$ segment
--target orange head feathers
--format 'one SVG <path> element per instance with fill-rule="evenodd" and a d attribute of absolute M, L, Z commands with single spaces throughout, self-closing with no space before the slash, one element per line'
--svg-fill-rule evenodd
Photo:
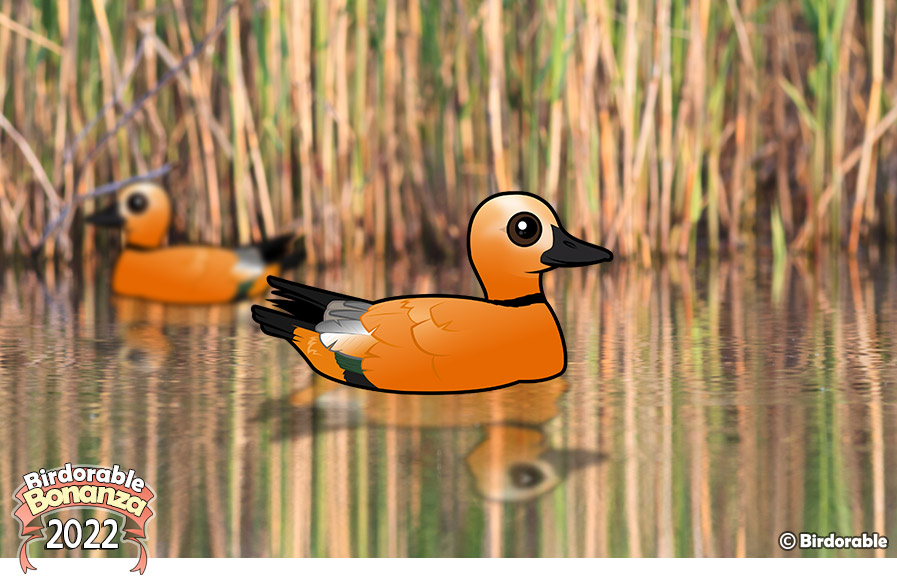
<path fill-rule="evenodd" d="M 371 302 L 269 276 L 280 311 L 254 305 L 253 317 L 264 333 L 289 341 L 316 371 L 331 379 L 356 387 L 407 393 L 445 393 L 489 390 L 521 382 L 536 382 L 559 376 L 566 369 L 566 351 L 560 325 L 542 290 L 542 274 L 557 267 L 584 266 L 612 260 L 611 251 L 577 239 L 564 230 L 556 213 L 546 202 L 527 192 L 506 192 L 489 197 L 474 210 L 469 229 L 469 259 L 483 288 L 485 299 L 443 295 L 401 296 Z"/>
<path fill-rule="evenodd" d="M 88 221 L 96 225 L 122 227 L 125 234 L 127 245 L 147 249 L 158 248 L 166 241 L 171 220 L 172 211 L 170 198 L 164 189 L 154 183 L 140 182 L 123 188 L 117 195 L 116 203 L 109 206 L 104 210 L 89 217 Z"/>
<path fill-rule="evenodd" d="M 560 226 L 559 219 L 553 208 L 540 198 L 525 192 L 506 192 L 492 196 L 479 205 L 471 217 L 468 239 L 469 258 L 488 300 L 508 300 L 541 293 L 541 274 L 558 266 L 584 266 L 611 260 L 613 256 L 608 250 L 579 240 L 569 234 Z"/>

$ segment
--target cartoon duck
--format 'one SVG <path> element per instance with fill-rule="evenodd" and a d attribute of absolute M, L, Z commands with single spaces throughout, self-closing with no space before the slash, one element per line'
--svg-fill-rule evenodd
<path fill-rule="evenodd" d="M 476 429 L 482 431 L 482 436 L 471 447 L 466 436 L 448 438 L 461 444 L 458 460 L 463 458 L 478 493 L 487 500 L 516 503 L 531 501 L 555 488 L 574 472 L 602 462 L 608 457 L 600 451 L 581 448 L 555 448 L 545 431 L 546 425 L 560 414 L 559 402 L 569 387 L 563 376 L 549 381 L 524 384 L 512 390 L 494 390 L 449 398 L 415 395 L 398 397 L 369 390 L 348 389 L 330 381 L 318 380 L 308 387 L 293 393 L 285 400 L 268 401 L 259 419 L 277 416 L 286 421 L 288 429 L 277 431 L 292 438 L 308 437 L 320 431 L 332 431 L 364 425 L 394 429 L 423 431 L 446 430 L 465 432 Z M 313 411 L 314 418 L 299 416 Z"/>
<path fill-rule="evenodd" d="M 117 294 L 168 303 L 193 304 L 223 303 L 261 294 L 266 290 L 265 276 L 278 274 L 298 260 L 296 255 L 286 256 L 292 235 L 280 236 L 254 245 L 231 249 L 195 245 L 163 246 L 166 241 L 172 213 L 171 202 L 166 191 L 154 183 L 140 182 L 124 188 L 118 193 L 116 202 L 85 219 L 96 226 L 120 227 L 124 229 L 125 245 L 115 266 L 112 285 Z"/>
<path fill-rule="evenodd" d="M 585 266 L 613 260 L 610 250 L 577 239 L 564 230 L 554 209 L 539 197 L 525 192 L 504 192 L 489 197 L 474 210 L 468 232 L 468 256 L 486 298 L 439 295 L 403 296 L 371 302 L 271 276 L 267 280 L 280 298 L 272 301 L 285 312 L 253 305 L 253 318 L 266 334 L 290 341 L 314 370 L 328 378 L 355 387 L 400 393 L 453 393 L 489 390 L 523 382 L 543 381 L 561 375 L 566 367 L 566 350 L 561 327 L 542 290 L 542 275 L 558 267 Z"/>

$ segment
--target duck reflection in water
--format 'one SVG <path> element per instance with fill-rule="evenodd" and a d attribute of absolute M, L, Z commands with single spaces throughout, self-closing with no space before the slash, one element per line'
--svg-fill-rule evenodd
<path fill-rule="evenodd" d="M 461 452 L 478 494 L 489 501 L 522 502 L 532 501 L 555 488 L 573 472 L 604 461 L 607 455 L 594 449 L 555 449 L 546 432 L 546 425 L 560 413 L 559 401 L 569 387 L 563 377 L 540 383 L 522 384 L 494 391 L 437 397 L 425 395 L 400 395 L 353 389 L 314 376 L 312 386 L 297 391 L 286 398 L 265 402 L 256 418 L 260 421 L 281 420 L 284 426 L 281 431 L 285 437 L 301 438 L 325 431 L 356 428 L 362 425 L 405 430 L 482 430 L 483 436 L 473 447 Z"/>
<path fill-rule="evenodd" d="M 125 370 L 129 369 L 139 373 L 156 374 L 169 368 L 173 364 L 183 364 L 186 354 L 175 349 L 172 342 L 189 335 L 201 335 L 206 338 L 211 328 L 224 333 L 240 322 L 241 311 L 231 305 L 175 305 L 122 296 L 112 296 L 110 300 L 115 317 L 117 333 L 120 340 L 117 357 Z"/>

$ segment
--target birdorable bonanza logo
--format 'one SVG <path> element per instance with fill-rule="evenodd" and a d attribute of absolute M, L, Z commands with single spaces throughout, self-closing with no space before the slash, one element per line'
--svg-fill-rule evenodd
<path fill-rule="evenodd" d="M 23 572 L 36 569 L 28 559 L 27 546 L 33 540 L 43 537 L 45 524 L 50 536 L 46 549 L 117 549 L 119 519 L 110 517 L 101 523 L 93 517 L 82 523 L 79 519 L 70 519 L 63 523 L 57 518 L 47 520 L 47 516 L 58 510 L 77 508 L 108 511 L 123 517 L 123 540 L 137 544 L 139 551 L 138 564 L 131 570 L 143 574 L 147 565 L 146 526 L 153 513 L 149 505 L 155 496 L 150 486 L 131 469 L 125 470 L 116 464 L 111 467 L 66 464 L 62 467 L 51 469 L 42 468 L 23 475 L 23 485 L 13 494 L 19 504 L 12 515 L 21 523 L 21 542 L 19 560 Z M 101 527 L 109 530 L 101 544 L 95 541 L 100 533 Z"/>

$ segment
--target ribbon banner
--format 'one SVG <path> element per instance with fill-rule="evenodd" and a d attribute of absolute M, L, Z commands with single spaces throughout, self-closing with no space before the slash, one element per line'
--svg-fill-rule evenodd
<path fill-rule="evenodd" d="M 139 549 L 139 558 L 136 566 L 130 570 L 143 574 L 147 566 L 146 525 L 153 513 L 149 506 L 150 501 L 155 497 L 153 491 L 139 478 L 134 477 L 134 470 L 121 471 L 117 464 L 111 468 L 92 466 L 73 466 L 68 463 L 61 468 L 32 472 L 24 477 L 25 483 L 15 492 L 14 497 L 20 503 L 12 514 L 21 524 L 20 535 L 23 539 L 20 547 L 19 560 L 23 573 L 36 569 L 28 559 L 27 548 L 29 542 L 43 536 L 43 517 L 61 510 L 75 508 L 89 508 L 109 511 L 124 516 L 123 539 L 137 545 Z"/>

